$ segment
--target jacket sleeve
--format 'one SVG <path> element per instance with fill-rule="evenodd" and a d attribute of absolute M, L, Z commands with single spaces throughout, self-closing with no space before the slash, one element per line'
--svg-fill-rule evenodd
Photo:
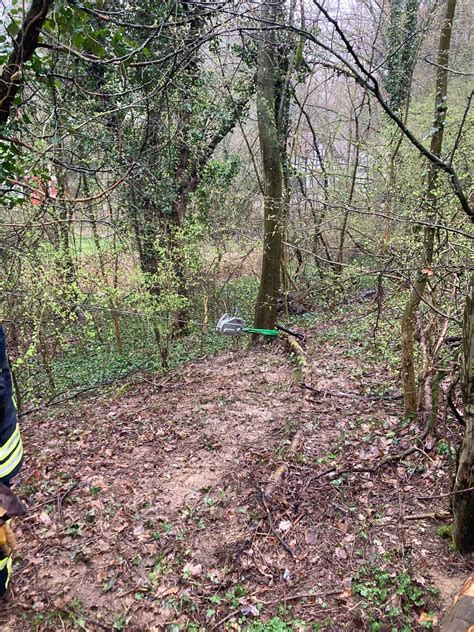
<path fill-rule="evenodd" d="M 0 368 L 0 432 L 3 426 L 5 416 L 6 398 L 6 392 L 5 377 L 3 369 Z"/>

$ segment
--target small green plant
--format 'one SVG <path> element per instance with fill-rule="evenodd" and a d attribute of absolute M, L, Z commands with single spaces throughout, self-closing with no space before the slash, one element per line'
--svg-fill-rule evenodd
<path fill-rule="evenodd" d="M 455 455 L 455 449 L 450 444 L 448 441 L 443 439 L 438 442 L 436 449 L 436 453 L 441 456 L 447 456 L 451 453 L 454 457 Z"/>
<path fill-rule="evenodd" d="M 65 533 L 73 537 L 82 537 L 83 534 L 82 527 L 79 523 L 74 523 L 65 529 Z"/>
<path fill-rule="evenodd" d="M 233 587 L 226 593 L 226 597 L 229 601 L 232 608 L 238 608 L 240 604 L 240 600 L 245 596 L 246 590 L 244 586 L 238 584 Z"/>
<path fill-rule="evenodd" d="M 437 535 L 443 539 L 452 539 L 453 535 L 453 526 L 451 525 L 441 525 L 437 530 Z"/>
<path fill-rule="evenodd" d="M 257 621 L 252 623 L 247 627 L 245 628 L 247 632 L 287 632 L 306 631 L 319 632 L 325 629 L 326 624 L 323 622 L 310 624 L 300 619 L 285 619 L 280 616 L 276 616 L 266 622 Z"/>
<path fill-rule="evenodd" d="M 148 573 L 148 578 L 151 584 L 155 587 L 158 585 L 160 576 L 165 574 L 170 570 L 164 556 L 159 555 L 155 560 L 154 566 L 152 571 Z"/>
<path fill-rule="evenodd" d="M 453 526 L 452 524 L 448 525 L 444 525 L 440 526 L 437 530 L 437 534 L 440 538 L 444 539 L 449 540 L 449 547 L 452 552 L 456 551 L 456 543 L 455 545 Z"/>
<path fill-rule="evenodd" d="M 120 631 L 125 629 L 126 622 L 126 618 L 124 614 L 122 613 L 118 613 L 114 615 L 113 620 L 113 628 L 114 630 L 118 630 Z"/>
<path fill-rule="evenodd" d="M 429 590 L 421 586 L 405 571 L 398 572 L 371 566 L 362 566 L 354 578 L 352 589 L 353 594 L 358 595 L 362 598 L 360 606 L 366 614 L 370 630 L 376 632 L 386 628 L 381 624 L 391 623 L 394 630 L 410 631 L 413 622 L 422 608 L 426 608 L 430 598 Z M 431 627 L 431 621 L 427 620 L 424 627 Z M 380 615 L 381 611 L 383 615 L 382 620 Z"/>

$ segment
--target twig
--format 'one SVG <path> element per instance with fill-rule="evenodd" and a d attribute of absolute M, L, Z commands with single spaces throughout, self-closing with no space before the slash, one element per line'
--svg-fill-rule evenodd
<path fill-rule="evenodd" d="M 70 493 L 78 486 L 79 482 L 79 480 L 72 485 L 70 487 L 67 491 L 60 496 L 57 497 L 57 508 L 59 517 L 62 523 L 64 521 L 62 508 L 62 504 L 63 502 Z"/>
<path fill-rule="evenodd" d="M 234 616 L 238 615 L 240 611 L 240 609 L 239 609 L 231 611 L 228 615 L 218 621 L 211 629 L 210 627 L 210 632 L 211 632 L 220 628 L 226 621 Z"/>
<path fill-rule="evenodd" d="M 447 402 L 456 420 L 465 428 L 465 421 L 464 419 L 457 409 L 453 401 L 453 391 L 460 379 L 460 374 L 458 373 L 455 379 L 452 381 L 447 390 L 446 396 Z"/>
<path fill-rule="evenodd" d="M 301 599 L 319 597 L 326 597 L 335 595 L 339 594 L 344 591 L 340 589 L 327 592 L 311 593 L 299 593 L 286 597 L 282 597 L 274 600 L 268 601 L 261 601 L 262 604 L 267 605 L 272 605 L 276 603 L 286 602 Z"/>
<path fill-rule="evenodd" d="M 275 529 L 273 525 L 273 520 L 269 509 L 267 504 L 265 500 L 265 495 L 263 491 L 262 491 L 259 499 L 266 512 L 270 529 L 272 533 L 277 539 L 283 547 L 288 554 L 294 559 L 295 558 L 295 554 L 291 548 L 283 539 L 278 533 Z"/>
<path fill-rule="evenodd" d="M 419 452 L 425 456 L 426 458 L 432 462 L 435 462 L 433 458 L 429 456 L 425 450 L 422 450 L 422 449 L 415 446 L 414 449 L 414 450 Z"/>
<path fill-rule="evenodd" d="M 420 496 L 416 498 L 419 500 L 429 500 L 442 498 L 451 496 L 457 494 L 459 494 L 467 492 L 474 491 L 474 487 L 471 487 L 459 490 L 454 490 L 450 492 L 429 496 Z"/>
<path fill-rule="evenodd" d="M 424 512 L 426 513 L 412 514 L 404 515 L 403 520 L 419 520 L 426 519 L 430 518 L 436 520 L 447 520 L 451 518 L 451 514 L 447 513 L 429 512 Z"/>

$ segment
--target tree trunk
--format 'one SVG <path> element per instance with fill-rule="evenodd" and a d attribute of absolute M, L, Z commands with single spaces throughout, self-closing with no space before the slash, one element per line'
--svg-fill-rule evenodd
<path fill-rule="evenodd" d="M 347 226 L 349 218 L 350 208 L 352 204 L 356 187 L 357 175 L 359 167 L 360 153 L 360 129 L 359 120 L 364 108 L 366 97 L 365 92 L 361 104 L 357 107 L 353 106 L 354 114 L 354 123 L 355 139 L 353 143 L 352 138 L 352 130 L 351 128 L 348 150 L 348 169 L 350 166 L 350 162 L 352 145 L 354 145 L 355 154 L 350 181 L 349 193 L 341 227 L 337 255 L 337 261 L 334 266 L 334 271 L 336 275 L 341 275 L 343 269 L 344 255 L 344 248 L 347 231 Z M 352 125 L 352 119 L 349 124 Z"/>
<path fill-rule="evenodd" d="M 254 320 L 255 327 L 273 329 L 276 321 L 277 300 L 280 287 L 280 263 L 282 250 L 283 212 L 283 172 L 281 151 L 276 120 L 275 93 L 275 78 L 277 65 L 276 56 L 276 36 L 274 30 L 262 30 L 258 58 L 257 85 L 257 112 L 259 139 L 263 165 L 264 187 L 264 236 L 262 270 Z M 263 2 L 261 12 L 263 21 L 276 22 L 281 6 L 281 0 L 277 2 Z"/>
<path fill-rule="evenodd" d="M 3 69 L 0 79 L 0 124 L 7 123 L 15 97 L 22 83 L 22 69 L 24 64 L 31 59 L 38 45 L 38 41 L 41 30 L 47 16 L 50 7 L 53 3 L 53 0 L 32 0 L 30 8 L 26 14 L 21 28 L 14 40 L 13 45 L 13 49 Z"/>
<path fill-rule="evenodd" d="M 414 334 L 417 312 L 425 291 L 433 258 L 435 230 L 427 225 L 424 229 L 422 261 L 404 310 L 401 327 L 402 378 L 404 391 L 405 411 L 407 415 L 417 413 L 417 392 L 414 353 Z M 446 11 L 440 36 L 438 54 L 436 78 L 435 115 L 430 146 L 431 152 L 440 158 L 442 148 L 446 111 L 449 53 L 453 22 L 456 6 L 456 0 L 447 0 Z M 427 183 L 426 198 L 429 209 L 428 213 L 429 219 L 434 219 L 437 203 L 436 189 L 439 171 L 439 166 L 431 162 L 429 166 Z"/>
<path fill-rule="evenodd" d="M 418 15 L 420 0 L 390 0 L 390 20 L 388 28 L 388 52 L 385 77 L 385 88 L 387 92 L 390 106 L 397 111 L 403 110 L 409 97 L 411 78 L 416 59 L 416 49 L 419 41 L 418 28 Z"/>
<path fill-rule="evenodd" d="M 474 621 L 474 576 L 471 576 L 465 583 L 459 593 L 455 598 L 454 602 L 440 626 L 440 632 L 468 632 L 472 630 Z"/>
<path fill-rule="evenodd" d="M 454 522 L 454 537 L 457 548 L 464 553 L 474 551 L 474 405 L 474 274 L 471 280 L 470 294 L 467 298 L 464 315 L 463 334 L 462 390 L 463 401 L 465 414 L 465 434 L 460 453 L 454 488 L 453 502 Z M 470 489 L 470 491 L 461 492 Z"/>

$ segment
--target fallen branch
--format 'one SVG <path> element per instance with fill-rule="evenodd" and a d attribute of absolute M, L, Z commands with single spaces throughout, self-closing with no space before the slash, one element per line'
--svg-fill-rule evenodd
<path fill-rule="evenodd" d="M 334 397 L 348 398 L 352 399 L 353 398 L 365 400 L 387 400 L 392 401 L 399 400 L 403 399 L 403 395 L 396 395 L 392 396 L 386 395 L 382 396 L 370 395 L 362 395 L 352 392 L 348 393 L 337 391 L 332 392 L 330 391 L 324 391 L 311 386 L 305 383 L 301 383 L 301 387 L 311 391 L 317 395 L 323 397 L 331 396 Z"/>
<path fill-rule="evenodd" d="M 263 496 L 268 500 L 270 500 L 281 480 L 287 476 L 289 471 L 289 466 L 288 462 L 296 453 L 301 442 L 302 435 L 302 431 L 300 428 L 295 434 L 286 453 L 286 461 L 275 470 L 271 476 L 263 492 Z"/>
<path fill-rule="evenodd" d="M 412 514 L 404 515 L 403 520 L 421 520 L 425 519 L 442 520 L 449 520 L 453 517 L 447 512 L 424 512 L 426 513 Z"/>
<path fill-rule="evenodd" d="M 301 442 L 303 433 L 301 428 L 294 435 L 287 452 L 284 463 L 280 464 L 271 476 L 261 496 L 267 501 L 270 501 L 276 489 L 280 483 L 289 473 L 289 462 L 296 454 Z M 285 333 L 283 336 L 292 350 L 295 354 L 297 359 L 297 366 L 301 373 L 301 380 L 304 384 L 304 380 L 309 377 L 310 371 L 310 366 L 308 362 L 307 354 L 297 340 L 292 336 Z"/>
<path fill-rule="evenodd" d="M 103 381 L 87 387 L 83 387 L 73 392 L 65 391 L 57 394 L 45 402 L 36 407 L 31 408 L 19 413 L 18 417 L 22 418 L 33 413 L 41 411 L 49 407 L 59 405 L 75 399 L 88 392 L 106 387 L 111 386 L 126 379 L 132 375 L 139 372 L 145 365 L 145 362 L 141 365 L 134 368 L 122 375 L 109 379 Z M 154 385 L 157 387 L 160 385 Z"/>
<path fill-rule="evenodd" d="M 332 468 L 327 471 L 320 474 L 315 478 L 321 477 L 325 475 L 333 474 L 334 479 L 346 474 L 369 473 L 375 473 L 384 466 L 394 461 L 402 460 L 419 449 L 415 444 L 402 452 L 397 454 L 388 456 L 381 460 L 379 463 L 372 467 L 356 467 L 339 470 Z M 428 434 L 430 428 L 429 424 L 426 424 L 425 428 L 419 436 L 414 440 L 418 442 L 422 441 Z"/>
<path fill-rule="evenodd" d="M 304 599 L 316 598 L 321 597 L 327 597 L 342 594 L 344 591 L 343 587 L 339 589 L 333 590 L 327 592 L 309 593 L 310 592 L 303 593 L 299 593 L 285 597 L 281 597 L 277 599 L 269 601 L 261 601 L 262 604 L 267 605 L 273 605 L 273 604 Z"/>
<path fill-rule="evenodd" d="M 452 381 L 447 390 L 446 397 L 448 405 L 453 415 L 458 422 L 465 428 L 465 421 L 463 417 L 459 412 L 456 407 L 453 400 L 453 391 L 458 383 L 460 379 L 460 375 L 459 372 L 453 381 Z"/>
<path fill-rule="evenodd" d="M 305 381 L 305 378 L 309 377 L 311 371 L 310 366 L 308 362 L 308 357 L 306 353 L 295 337 L 288 334 L 284 334 L 284 337 L 287 343 L 295 354 L 298 368 L 301 373 L 301 381 L 304 385 Z"/>

